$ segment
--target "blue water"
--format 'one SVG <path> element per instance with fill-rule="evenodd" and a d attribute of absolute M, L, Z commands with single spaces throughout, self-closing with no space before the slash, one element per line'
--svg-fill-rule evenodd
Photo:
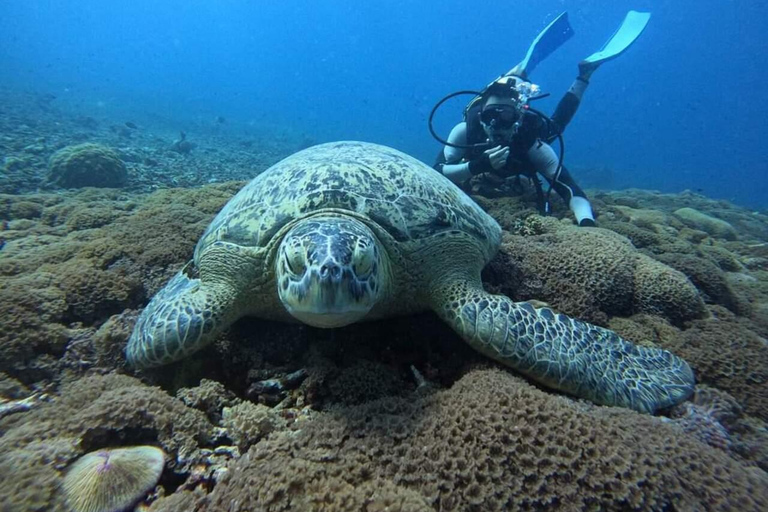
<path fill-rule="evenodd" d="M 567 164 L 584 186 L 610 188 L 637 186 L 671 192 L 690 189 L 759 209 L 768 204 L 766 123 L 768 104 L 764 90 L 768 77 L 765 54 L 768 9 L 758 0 L 592 1 L 579 0 L 459 1 L 368 0 L 364 1 L 150 0 L 3 0 L 0 4 L 0 85 L 55 94 L 60 102 L 104 107 L 180 120 L 222 115 L 234 126 L 255 126 L 268 130 L 294 130 L 312 140 L 359 139 L 389 144 L 431 163 L 440 146 L 429 136 L 425 121 L 434 102 L 457 89 L 479 88 L 518 62 L 536 33 L 563 10 L 567 10 L 576 35 L 537 69 L 532 79 L 553 95 L 536 106 L 550 113 L 576 74 L 576 62 L 601 47 L 629 9 L 648 10 L 654 14 L 642 38 L 622 57 L 603 66 L 594 76 L 578 114 L 566 132 Z M 459 118 L 462 104 L 456 101 L 439 113 L 437 127 L 445 135 Z M 595 179 L 589 168 L 608 170 Z"/>

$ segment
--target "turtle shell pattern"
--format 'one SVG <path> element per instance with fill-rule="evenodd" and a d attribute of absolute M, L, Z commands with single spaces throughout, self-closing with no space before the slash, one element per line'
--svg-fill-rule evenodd
<path fill-rule="evenodd" d="M 383 229 L 397 242 L 418 241 L 442 232 L 470 234 L 490 255 L 496 251 L 500 242 L 501 230 L 497 222 L 440 173 L 408 155 L 387 147 L 365 142 L 335 142 L 308 148 L 277 163 L 255 178 L 227 203 L 203 234 L 195 250 L 195 261 L 212 243 L 221 242 L 243 247 L 265 248 L 277 232 L 287 224 L 321 209 L 330 208 L 355 212 Z"/>

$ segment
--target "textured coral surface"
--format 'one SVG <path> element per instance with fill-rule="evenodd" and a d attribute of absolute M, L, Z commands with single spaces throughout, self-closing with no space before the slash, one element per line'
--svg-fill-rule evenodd
<path fill-rule="evenodd" d="M 111 187 L 115 188 L 123 186 L 128 181 L 128 173 L 125 165 L 118 155 L 111 149 L 100 144 L 86 143 L 63 148 L 52 155 L 49 164 L 49 172 L 48 179 L 51 183 L 64 188 L 77 188 L 89 186 L 96 187 Z"/>
<path fill-rule="evenodd" d="M 471 371 L 447 390 L 412 399 L 387 398 L 354 407 L 334 409 L 322 414 L 296 432 L 274 437 L 257 445 L 230 466 L 228 476 L 216 486 L 201 510 L 305 510 L 311 504 L 341 511 L 348 502 L 358 508 L 362 493 L 352 491 L 370 486 L 397 504 L 413 500 L 412 510 L 566 510 L 690 510 L 702 508 L 760 510 L 768 505 L 768 479 L 764 473 L 740 465 L 725 454 L 680 434 L 678 427 L 630 411 L 586 406 L 543 392 L 502 370 Z M 316 493 L 322 488 L 338 492 Z M 373 493 L 371 503 L 379 501 Z"/>
<path fill-rule="evenodd" d="M 518 300 L 541 301 L 560 311 L 610 328 L 635 343 L 666 348 L 687 359 L 697 374 L 699 389 L 689 402 L 655 417 L 588 404 L 538 387 L 481 357 L 430 313 L 329 331 L 248 319 L 238 322 L 209 348 L 179 364 L 134 375 L 121 353 L 142 306 L 189 257 L 204 227 L 242 183 L 226 183 L 188 190 L 161 190 L 145 195 L 105 189 L 0 196 L 3 247 L 0 253 L 0 477 L 0 510 L 65 510 L 59 486 L 68 465 L 88 451 L 141 444 L 162 447 L 169 459 L 157 489 L 148 497 L 153 511 L 338 510 L 766 510 L 768 482 L 768 347 L 768 218 L 690 194 L 667 196 L 637 191 L 596 194 L 601 229 L 576 229 L 558 205 L 555 218 L 536 215 L 528 198 L 478 199 L 506 228 L 500 253 L 482 274 L 487 288 Z M 674 212 L 685 206 L 728 223 L 739 236 L 683 221 Z"/>

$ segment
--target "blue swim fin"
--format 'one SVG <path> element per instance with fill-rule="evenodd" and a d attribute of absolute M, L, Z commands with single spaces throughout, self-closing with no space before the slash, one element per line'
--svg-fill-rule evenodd
<path fill-rule="evenodd" d="M 527 77 L 534 69 L 541 62 L 575 34 L 569 23 L 567 12 L 563 12 L 541 31 L 533 41 L 528 50 L 523 60 L 508 72 L 505 75 L 517 75 L 523 77 Z"/>
<path fill-rule="evenodd" d="M 651 16 L 651 13 L 643 13 L 635 11 L 629 11 L 619 28 L 603 46 L 600 51 L 594 53 L 581 62 L 586 63 L 593 64 L 595 67 L 604 62 L 612 59 L 618 56 L 626 50 L 639 36 L 645 28 Z"/>

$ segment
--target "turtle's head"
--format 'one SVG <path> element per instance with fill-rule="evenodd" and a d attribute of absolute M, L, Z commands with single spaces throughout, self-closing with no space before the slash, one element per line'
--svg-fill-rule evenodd
<path fill-rule="evenodd" d="M 344 326 L 358 321 L 368 313 L 380 297 L 384 266 L 383 257 L 376 238 L 369 228 L 360 221 L 346 217 L 323 216 L 309 218 L 298 223 L 284 237 L 279 248 L 276 263 L 276 275 L 279 297 L 289 313 L 298 320 L 311 326 L 327 328 Z"/>

